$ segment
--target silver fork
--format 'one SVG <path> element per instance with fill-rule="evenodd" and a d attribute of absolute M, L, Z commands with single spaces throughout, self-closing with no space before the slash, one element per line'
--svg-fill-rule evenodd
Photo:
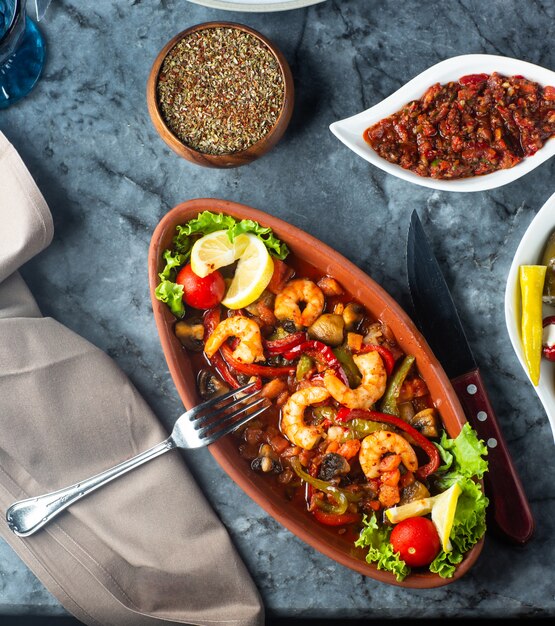
<path fill-rule="evenodd" d="M 151 448 L 111 468 L 92 477 L 57 491 L 15 502 L 7 509 L 6 520 L 11 530 L 17 535 L 23 537 L 30 536 L 44 526 L 62 511 L 93 491 L 144 463 L 175 448 L 192 449 L 210 445 L 223 436 L 230 433 L 260 414 L 267 408 L 268 404 L 263 396 L 245 405 L 258 394 L 260 390 L 252 391 L 255 381 L 218 397 L 213 398 L 183 413 L 175 422 L 171 435 L 165 440 Z M 244 395 L 248 391 L 252 392 Z"/>

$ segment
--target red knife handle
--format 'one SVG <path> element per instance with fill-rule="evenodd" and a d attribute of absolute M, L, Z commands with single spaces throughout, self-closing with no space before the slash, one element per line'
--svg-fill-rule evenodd
<path fill-rule="evenodd" d="M 452 384 L 462 405 L 468 421 L 488 447 L 488 471 L 483 478 L 486 494 L 490 501 L 490 516 L 496 527 L 505 537 L 519 544 L 525 544 L 531 537 L 534 530 L 534 521 L 525 492 L 513 463 L 478 369 L 452 380 Z"/>

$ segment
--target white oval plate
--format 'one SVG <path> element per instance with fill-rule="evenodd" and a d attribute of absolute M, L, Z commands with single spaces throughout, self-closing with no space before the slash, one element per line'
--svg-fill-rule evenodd
<path fill-rule="evenodd" d="M 526 231 L 517 249 L 509 273 L 505 293 L 505 318 L 510 339 L 522 367 L 530 379 L 523 352 L 520 329 L 521 319 L 521 301 L 519 277 L 519 265 L 529 265 L 540 264 L 544 247 L 550 234 L 555 228 L 555 192 L 547 201 L 533 219 Z M 534 388 L 543 405 L 555 436 L 555 364 L 542 358 L 539 384 Z M 543 317 L 550 315 L 555 315 L 555 307 L 543 304 Z"/>
<path fill-rule="evenodd" d="M 507 75 L 521 75 L 544 86 L 555 85 L 555 72 L 527 62 L 502 56 L 479 54 L 470 54 L 450 58 L 433 66 L 414 78 L 394 93 L 370 109 L 348 118 L 332 123 L 329 128 L 333 134 L 358 155 L 383 170 L 405 180 L 430 188 L 460 192 L 481 191 L 496 188 L 514 181 L 535 168 L 555 154 L 555 140 L 548 141 L 534 156 L 525 159 L 513 168 L 498 171 L 490 174 L 463 179 L 445 180 L 422 177 L 382 158 L 367 144 L 363 137 L 364 131 L 370 126 L 398 111 L 405 104 L 421 97 L 430 86 L 438 82 L 442 84 L 456 80 L 468 74 L 496 72 Z"/>
<path fill-rule="evenodd" d="M 263 12 L 280 11 L 305 7 L 326 1 L 324 0 L 233 0 L 188 0 L 191 2 L 204 6 L 233 11 L 256 12 Z"/>

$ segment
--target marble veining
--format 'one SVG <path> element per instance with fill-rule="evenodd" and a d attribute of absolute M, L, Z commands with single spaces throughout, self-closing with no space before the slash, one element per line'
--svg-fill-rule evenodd
<path fill-rule="evenodd" d="M 56 232 L 53 244 L 22 270 L 43 311 L 84 336 L 116 360 L 168 427 L 181 412 L 181 405 L 165 364 L 151 312 L 146 265 L 149 237 L 162 214 L 181 201 L 196 197 L 218 197 L 241 202 L 268 211 L 306 230 L 337 249 L 375 279 L 409 312 L 411 305 L 406 282 L 405 249 L 410 213 L 416 208 L 443 269 L 529 499 L 538 526 L 531 542 L 515 548 L 490 533 L 477 565 L 458 583 L 434 590 L 416 591 L 384 585 L 335 564 L 291 535 L 242 493 L 222 472 L 206 449 L 185 454 L 185 460 L 228 530 L 259 587 L 269 613 L 283 617 L 341 618 L 466 617 L 554 617 L 553 562 L 555 558 L 555 502 L 553 441 L 547 419 L 514 354 L 505 327 L 503 305 L 505 281 L 515 249 L 532 218 L 553 191 L 555 162 L 551 160 L 517 181 L 493 191 L 462 194 L 434 191 L 390 176 L 354 155 L 328 131 L 329 124 L 375 104 L 426 68 L 446 58 L 468 52 L 514 56 L 555 70 L 552 30 L 555 19 L 555 4 L 547 0 L 445 0 L 441 2 L 382 0 L 332 0 L 304 9 L 265 14 L 219 11 L 182 1 L 130 0 L 125 2 L 61 0 L 53 2 L 40 26 L 47 41 L 47 60 L 43 77 L 30 97 L 0 114 L 0 128 L 21 153 L 53 211 Z M 178 158 L 158 137 L 149 119 L 145 99 L 146 80 L 155 55 L 170 38 L 188 26 L 213 19 L 246 23 L 276 42 L 290 62 L 297 90 L 293 120 L 282 141 L 266 156 L 248 166 L 226 171 L 204 169 Z M 0 614 L 65 614 L 63 609 L 5 543 L 0 543 Z"/>

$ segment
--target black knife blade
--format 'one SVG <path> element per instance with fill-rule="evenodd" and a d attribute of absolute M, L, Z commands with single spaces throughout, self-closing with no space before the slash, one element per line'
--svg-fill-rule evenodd
<path fill-rule="evenodd" d="M 478 367 L 471 351 L 457 311 L 439 265 L 429 244 L 417 213 L 412 212 L 407 245 L 407 268 L 409 287 L 415 311 L 417 325 L 434 350 L 435 354 L 449 378 L 454 378 Z"/>
<path fill-rule="evenodd" d="M 476 362 L 467 339 L 449 289 L 425 233 L 417 212 L 412 212 L 407 242 L 407 272 L 409 288 L 415 311 L 415 321 L 450 379 L 460 401 L 468 421 L 488 447 L 488 471 L 484 479 L 486 494 L 490 500 L 488 520 L 504 538 L 520 544 L 527 542 L 533 534 L 534 522 L 525 492 L 511 458 Z"/>

